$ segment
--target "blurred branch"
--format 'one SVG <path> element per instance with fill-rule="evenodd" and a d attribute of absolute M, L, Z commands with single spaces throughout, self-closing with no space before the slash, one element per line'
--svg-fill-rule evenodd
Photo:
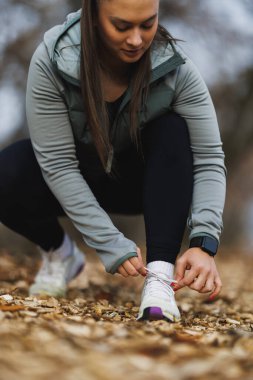
<path fill-rule="evenodd" d="M 236 82 L 226 85 L 220 85 L 219 88 L 214 91 L 214 95 L 216 100 L 218 112 L 220 116 L 223 133 L 223 137 L 227 160 L 227 164 L 230 167 L 235 167 L 242 157 L 246 156 L 253 146 L 253 119 L 252 115 L 253 101 L 253 68 L 241 74 L 239 78 L 237 78 Z"/>

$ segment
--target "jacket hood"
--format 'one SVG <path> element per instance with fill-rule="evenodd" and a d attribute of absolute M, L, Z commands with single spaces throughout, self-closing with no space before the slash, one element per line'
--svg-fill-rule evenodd
<path fill-rule="evenodd" d="M 44 36 L 44 40 L 50 59 L 64 78 L 76 84 L 80 83 L 80 66 L 81 44 L 80 19 L 81 15 L 81 10 L 76 11 L 78 12 L 70 13 L 67 17 L 64 23 L 56 26 L 47 31 Z M 185 59 L 182 55 L 182 51 L 180 54 L 173 44 L 168 44 L 167 47 L 162 47 L 154 42 L 151 55 L 152 67 L 152 72 L 164 63 L 170 60 L 175 60 L 180 64 L 184 63 Z"/>

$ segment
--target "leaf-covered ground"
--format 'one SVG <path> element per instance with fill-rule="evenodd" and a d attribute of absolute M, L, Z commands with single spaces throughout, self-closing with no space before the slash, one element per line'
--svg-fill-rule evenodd
<path fill-rule="evenodd" d="M 200 380 L 253 379 L 253 294 L 252 257 L 225 253 L 218 260 L 224 286 L 220 297 L 212 303 L 206 302 L 206 297 L 185 289 L 178 292 L 177 297 L 182 316 L 181 323 L 171 324 L 165 321 L 137 322 L 136 318 L 143 282 L 142 278 L 124 279 L 118 275 L 113 276 L 106 274 L 100 262 L 89 253 L 85 271 L 71 285 L 66 299 L 40 299 L 28 297 L 28 287 L 40 263 L 29 258 L 23 261 L 12 258 L 7 250 L 1 250 L 0 255 L 0 380 L 49 380 L 53 379 L 66 380 L 112 380 L 117 379 L 146 380 Z"/>

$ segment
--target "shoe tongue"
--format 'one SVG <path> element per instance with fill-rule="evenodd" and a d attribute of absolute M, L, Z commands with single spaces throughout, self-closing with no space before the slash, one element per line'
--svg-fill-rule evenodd
<path fill-rule="evenodd" d="M 149 272 L 147 276 L 147 280 L 150 282 L 161 282 L 163 281 L 170 285 L 171 282 L 173 281 L 172 278 L 169 278 L 168 275 L 165 274 L 160 272 L 155 272 L 151 271 L 153 272 Z"/>
<path fill-rule="evenodd" d="M 159 274 L 165 275 L 170 278 L 173 278 L 174 270 L 174 266 L 173 264 L 162 261 L 154 261 L 147 264 L 147 268 L 156 273 Z"/>

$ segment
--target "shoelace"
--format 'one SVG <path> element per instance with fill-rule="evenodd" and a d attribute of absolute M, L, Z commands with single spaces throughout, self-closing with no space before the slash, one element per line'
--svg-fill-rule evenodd
<path fill-rule="evenodd" d="M 167 277 L 165 278 L 163 277 L 159 274 L 147 268 L 145 268 L 147 272 L 148 276 L 148 277 L 155 278 L 155 280 L 157 280 L 161 283 L 167 287 L 165 288 L 169 293 L 169 294 L 173 296 L 175 292 L 174 291 L 172 288 L 171 284 L 173 283 L 177 283 L 177 281 L 169 278 L 165 275 L 163 275 Z"/>

